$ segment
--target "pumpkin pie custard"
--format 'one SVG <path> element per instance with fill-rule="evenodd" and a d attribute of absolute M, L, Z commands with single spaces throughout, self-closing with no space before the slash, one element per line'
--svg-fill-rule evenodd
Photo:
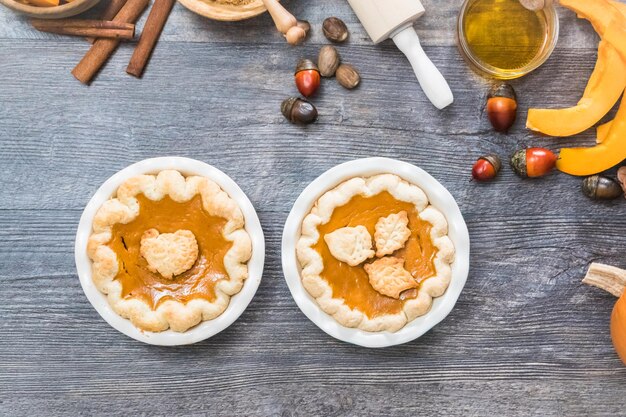
<path fill-rule="evenodd" d="M 447 235 L 447 222 L 442 213 L 431 205 L 421 189 L 395 175 L 385 174 L 366 178 L 359 177 L 348 180 L 321 196 L 303 221 L 301 235 L 297 244 L 297 257 L 302 269 L 302 283 L 324 312 L 332 316 L 342 325 L 373 332 L 384 331 L 396 332 L 410 321 L 428 312 L 434 298 L 443 295 L 449 285 L 455 252 L 452 242 Z"/>
<path fill-rule="evenodd" d="M 94 217 L 93 228 L 88 244 L 88 254 L 93 263 L 93 280 L 98 289 L 108 296 L 108 300 L 114 311 L 142 330 L 157 332 L 169 329 L 179 332 L 183 332 L 203 321 L 214 319 L 224 312 L 232 296 L 240 291 L 248 274 L 247 264 L 252 254 L 251 240 L 245 229 L 244 217 L 237 203 L 215 183 L 208 178 L 195 176 L 185 178 L 179 171 L 167 170 L 154 175 L 141 175 L 128 179 L 119 187 L 115 196 L 103 204 Z"/>

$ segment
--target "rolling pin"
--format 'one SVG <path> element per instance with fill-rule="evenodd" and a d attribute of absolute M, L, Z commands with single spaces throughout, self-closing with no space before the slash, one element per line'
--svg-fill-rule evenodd
<path fill-rule="evenodd" d="M 295 45 L 299 44 L 306 38 L 309 27 L 308 23 L 303 21 L 299 21 L 276 0 L 263 0 L 265 6 L 272 18 L 279 32 L 281 32 L 285 37 L 288 43 Z"/>
<path fill-rule="evenodd" d="M 410 62 L 422 89 L 430 101 L 439 109 L 443 109 L 453 102 L 453 94 L 447 82 L 441 73 L 427 56 L 422 48 L 417 34 L 413 26 L 414 22 L 422 16 L 425 10 L 419 0 L 348 0 L 351 6 L 372 40 L 376 45 L 390 37 L 399 49 L 404 53 Z"/>

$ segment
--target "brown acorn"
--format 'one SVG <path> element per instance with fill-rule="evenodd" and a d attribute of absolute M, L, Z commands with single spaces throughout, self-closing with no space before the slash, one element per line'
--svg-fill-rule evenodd
<path fill-rule="evenodd" d="M 492 125 L 496 131 L 506 133 L 516 120 L 517 102 L 515 91 L 511 85 L 505 83 L 494 86 L 488 95 L 487 104 L 486 108 L 488 117 Z"/>
<path fill-rule="evenodd" d="M 599 175 L 594 175 L 584 179 L 582 185 L 582 190 L 585 195 L 591 199 L 596 200 L 612 200 L 624 194 L 621 186 L 615 179 Z"/>
<path fill-rule="evenodd" d="M 617 174 L 618 181 L 619 181 L 624 192 L 624 196 L 626 199 L 626 166 L 623 166 L 618 169 Z"/>
<path fill-rule="evenodd" d="M 281 105 L 281 111 L 285 118 L 291 122 L 297 124 L 309 124 L 314 122 L 317 120 L 318 114 L 317 110 L 313 104 L 306 100 L 298 97 L 291 97 L 284 100 Z"/>

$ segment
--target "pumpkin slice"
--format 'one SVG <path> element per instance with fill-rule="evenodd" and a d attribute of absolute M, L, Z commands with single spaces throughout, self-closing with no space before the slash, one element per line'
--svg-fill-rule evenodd
<path fill-rule="evenodd" d="M 562 171 L 574 175 L 592 175 L 610 168 L 626 159 L 626 99 L 623 98 L 617 113 L 610 126 L 601 129 L 606 135 L 600 144 L 589 148 L 565 148 L 560 150 L 560 157 L 557 163 L 557 168 Z M 605 31 L 605 40 L 613 45 L 622 58 L 626 61 L 626 26 L 620 21 L 613 21 Z M 606 129 L 609 129 L 607 134 Z"/>
<path fill-rule="evenodd" d="M 601 41 L 598 50 L 598 57 L 595 68 L 592 74 L 582 97 L 576 106 L 562 109 L 529 109 L 526 125 L 527 128 L 552 136 L 571 136 L 586 130 L 598 122 L 615 105 L 626 85 L 626 65 L 612 45 L 605 41 Z"/>
<path fill-rule="evenodd" d="M 596 139 L 597 143 L 601 143 L 607 136 L 611 126 L 612 122 L 610 121 L 599 126 L 598 127 L 596 133 Z M 622 3 L 616 0 L 611 0 L 611 4 L 618 9 L 623 16 L 626 17 L 626 3 Z"/>
<path fill-rule="evenodd" d="M 626 3 L 621 3 L 621 2 L 616 0 L 612 0 L 611 3 L 612 5 L 620 11 L 622 15 L 626 16 Z"/>
<path fill-rule="evenodd" d="M 573 175 L 582 176 L 593 175 L 606 170 L 618 164 L 626 158 L 626 99 L 622 99 L 621 105 L 606 137 L 601 143 L 593 147 L 583 148 L 565 148 L 561 149 L 556 166 L 560 171 Z"/>
<path fill-rule="evenodd" d="M 622 99 L 619 109 L 604 140 L 597 146 L 586 148 L 567 148 L 561 149 L 557 165 L 558 169 L 569 174 L 583 176 L 592 175 L 611 168 L 626 159 L 626 99 Z M 626 26 L 619 21 L 614 21 L 605 32 L 605 41 L 613 44 L 624 60 L 626 60 Z"/>
<path fill-rule="evenodd" d="M 583 18 L 590 21 L 596 32 L 602 37 L 614 18 L 619 19 L 623 16 L 612 1 L 604 0 L 561 0 L 559 4 L 577 13 L 578 17 Z"/>
<path fill-rule="evenodd" d="M 597 143 L 601 143 L 605 140 L 608 135 L 609 132 L 612 125 L 612 121 L 609 121 L 597 127 L 596 132 L 596 141 Z"/>

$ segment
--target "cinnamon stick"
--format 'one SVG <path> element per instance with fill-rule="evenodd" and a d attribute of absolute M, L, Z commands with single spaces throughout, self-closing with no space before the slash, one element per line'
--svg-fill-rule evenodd
<path fill-rule="evenodd" d="M 136 77 L 141 77 L 146 65 L 159 38 L 162 30 L 172 9 L 175 0 L 155 0 L 142 32 L 141 36 L 132 56 L 126 71 L 127 73 Z"/>
<path fill-rule="evenodd" d="M 118 13 L 125 4 L 126 4 L 127 0 L 110 0 L 107 6 L 104 10 L 101 16 L 101 20 L 112 20 Z M 87 40 L 88 42 L 93 44 L 97 38 L 93 37 L 88 37 Z"/>
<path fill-rule="evenodd" d="M 135 25 L 131 23 L 118 22 L 102 20 L 76 19 L 50 20 L 36 19 L 32 19 L 31 23 L 37 30 L 45 32 L 76 36 L 92 36 L 105 38 L 126 39 L 131 39 L 134 37 Z"/>
<path fill-rule="evenodd" d="M 75 78 L 81 82 L 87 84 L 89 83 L 119 45 L 120 41 L 116 39 L 97 39 L 72 72 Z M 112 21 L 118 22 L 135 23 L 147 6 L 150 0 L 128 0 Z"/>

